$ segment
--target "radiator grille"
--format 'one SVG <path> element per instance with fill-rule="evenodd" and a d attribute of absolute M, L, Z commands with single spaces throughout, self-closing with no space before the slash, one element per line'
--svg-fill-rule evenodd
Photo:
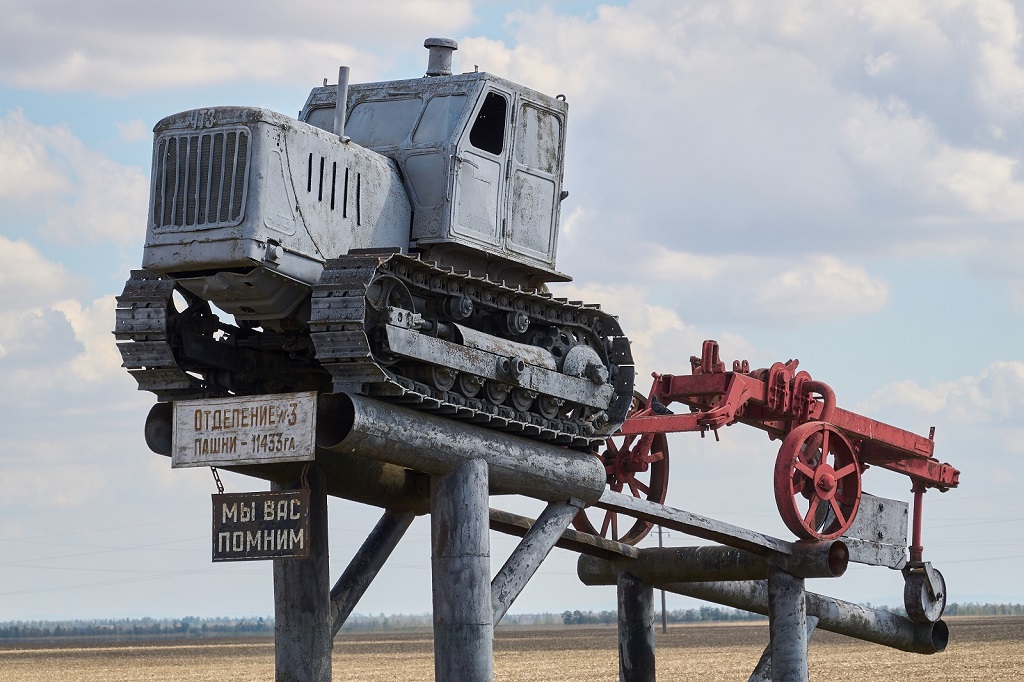
<path fill-rule="evenodd" d="M 244 212 L 249 154 L 249 131 L 245 128 L 226 128 L 203 133 L 163 135 L 158 139 L 155 159 L 152 216 L 154 225 L 158 227 L 210 227 L 236 224 L 242 219 Z"/>

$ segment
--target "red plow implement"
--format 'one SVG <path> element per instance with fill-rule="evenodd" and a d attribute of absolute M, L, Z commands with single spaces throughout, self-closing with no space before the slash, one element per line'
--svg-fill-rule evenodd
<path fill-rule="evenodd" d="M 771 440 L 781 440 L 774 472 L 774 492 L 779 513 L 786 526 L 801 540 L 818 541 L 840 538 L 852 527 L 862 496 L 862 475 L 873 466 L 903 474 L 911 478 L 914 504 L 910 559 L 903 571 L 907 579 L 907 596 L 923 591 L 925 599 L 907 598 L 908 612 L 928 611 L 945 591 L 940 574 L 924 561 L 921 528 L 923 494 L 930 488 L 946 491 L 959 484 L 959 470 L 934 458 L 934 430 L 926 437 L 838 407 L 833 388 L 798 369 L 798 361 L 777 362 L 768 368 L 750 370 L 747 361 L 734 361 L 729 372 L 720 358 L 717 341 L 704 341 L 701 357 L 691 357 L 691 375 L 656 374 L 648 396 L 636 395 L 631 415 L 601 453 L 611 489 L 662 504 L 667 493 L 669 462 L 667 433 L 712 432 L 717 439 L 719 429 L 741 422 L 765 431 Z M 639 542 L 652 528 L 650 521 L 638 520 L 628 529 L 620 529 L 616 512 L 605 511 L 596 525 L 582 511 L 574 522 L 576 529 L 632 544 Z"/>

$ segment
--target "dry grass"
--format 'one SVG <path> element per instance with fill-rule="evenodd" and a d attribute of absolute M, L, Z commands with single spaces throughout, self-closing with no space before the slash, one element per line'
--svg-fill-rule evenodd
<path fill-rule="evenodd" d="M 145 680 L 240 681 L 273 679 L 273 644 L 269 641 L 185 641 L 173 642 L 43 644 L 0 647 L 0 682 L 66 680 L 115 682 Z M 950 618 L 951 642 L 947 652 L 933 656 L 907 654 L 824 632 L 815 632 L 810 649 L 811 679 L 898 680 L 1024 680 L 1024 618 Z M 500 628 L 495 641 L 495 681 L 510 682 L 618 680 L 615 628 Z M 666 635 L 657 634 L 657 662 L 659 679 L 689 681 L 746 680 L 767 642 L 766 624 L 674 625 Z M 432 637 L 429 632 L 342 634 L 335 642 L 332 679 L 365 682 L 398 682 L 433 679 Z"/>

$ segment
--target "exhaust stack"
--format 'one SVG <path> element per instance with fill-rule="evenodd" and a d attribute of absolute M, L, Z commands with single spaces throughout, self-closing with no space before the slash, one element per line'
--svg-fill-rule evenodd
<path fill-rule="evenodd" d="M 429 77 L 452 75 L 452 53 L 459 48 L 457 43 L 454 39 L 438 38 L 429 38 L 424 42 L 424 46 L 429 50 L 428 63 L 426 74 Z"/>

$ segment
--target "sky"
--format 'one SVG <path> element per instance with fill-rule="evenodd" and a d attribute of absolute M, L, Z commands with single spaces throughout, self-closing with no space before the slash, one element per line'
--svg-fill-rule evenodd
<path fill-rule="evenodd" d="M 153 126 L 162 116 L 196 107 L 245 104 L 296 115 L 310 89 L 348 64 L 353 82 L 419 77 L 426 67 L 425 37 L 456 38 L 455 71 L 485 70 L 550 94 L 565 94 L 570 111 L 558 269 L 575 277 L 556 293 L 597 303 L 620 318 L 638 364 L 638 389 L 646 393 L 651 372 L 686 374 L 704 339 L 718 339 L 724 360 L 747 359 L 754 368 L 798 357 L 801 369 L 833 386 L 840 406 L 922 434 L 936 426 L 936 456 L 962 470 L 960 489 L 925 495 L 924 554 L 945 576 L 951 602 L 1024 602 L 1020 486 L 1024 483 L 1024 174 L 1024 6 L 1003 0 L 803 0 L 639 0 L 608 3 L 471 0 L 410 0 L 270 3 L 182 0 L 169 12 L 157 5 L 119 0 L 0 0 L 0 254 L 0 363 L 0 620 L 273 614 L 270 562 L 210 563 L 210 471 L 176 469 L 146 448 L 141 429 L 152 401 L 123 370 L 111 334 L 116 296 L 142 258 Z M 670 438 L 670 505 L 788 539 L 771 492 L 777 444 L 748 426 L 732 426 L 716 441 L 686 433 Z M 430 611 L 429 522 L 420 517 L 356 609 L 360 613 L 421 613 Z M 575 554 L 556 549 L 511 612 L 615 609 L 614 587 L 584 587 L 575 576 Z M 861 603 L 901 605 L 902 577 L 889 569 L 853 566 L 842 579 L 809 581 L 809 589 Z M 381 511 L 334 499 L 330 507 L 331 573 L 338 577 Z M 910 502 L 908 478 L 876 468 L 864 473 L 865 491 Z M 266 489 L 262 481 L 225 473 L 227 492 Z M 497 571 L 515 541 L 492 533 L 492 561 Z M 537 514 L 538 502 L 501 497 L 491 506 Z M 698 602 L 669 595 L 668 608 L 693 608 Z M 671 532 L 666 544 L 693 544 L 693 539 Z"/>

